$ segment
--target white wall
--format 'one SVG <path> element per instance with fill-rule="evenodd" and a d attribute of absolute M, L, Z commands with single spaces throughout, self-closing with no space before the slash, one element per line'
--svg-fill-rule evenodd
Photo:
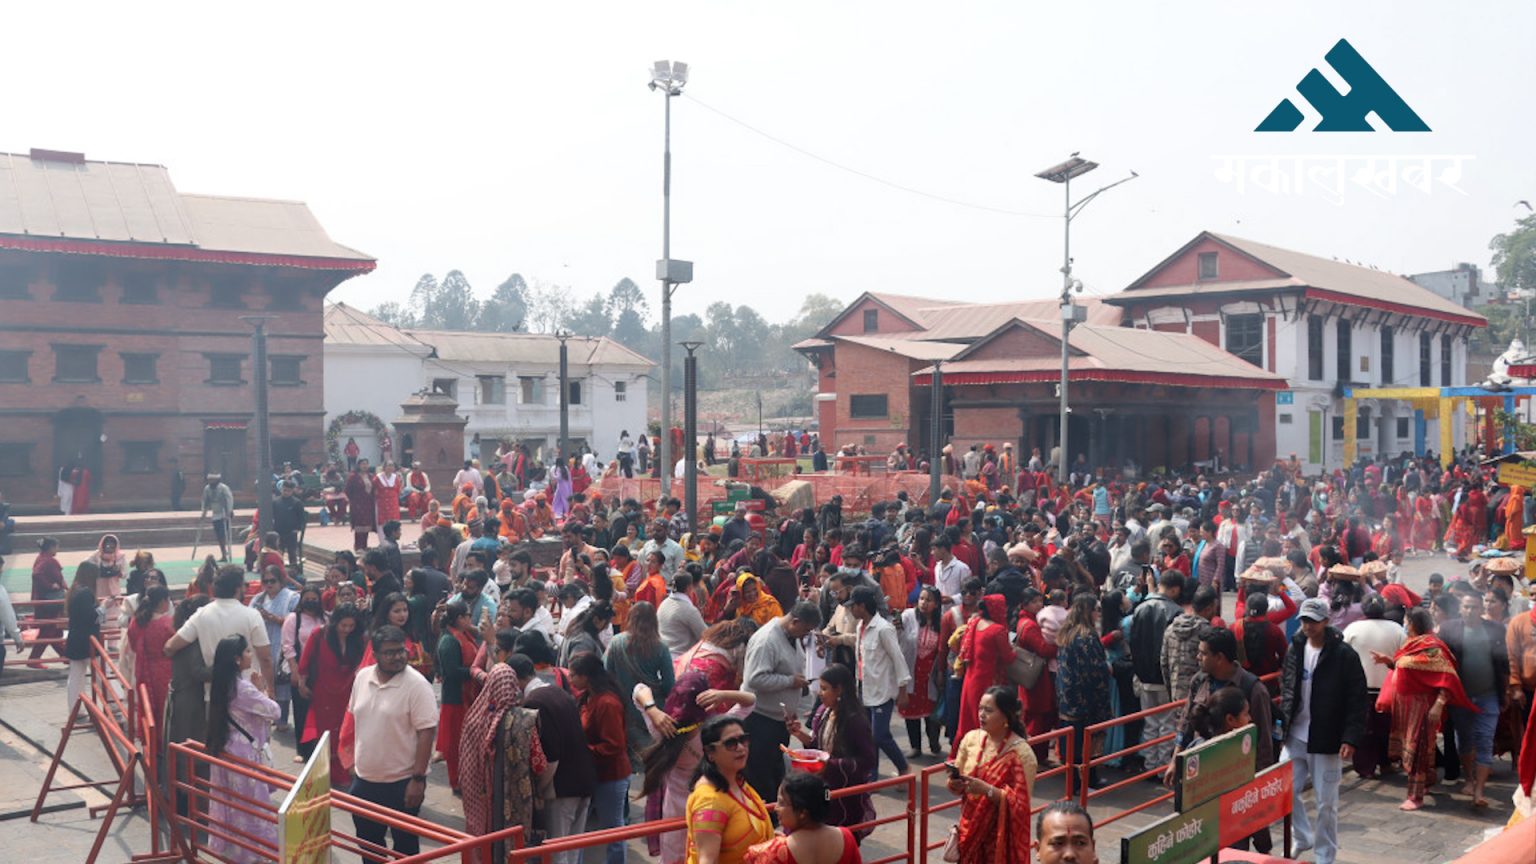
<path fill-rule="evenodd" d="M 334 418 L 351 411 L 370 411 L 387 425 L 401 415 L 401 404 L 421 387 L 421 359 L 396 347 L 338 346 L 326 343 L 323 354 L 325 424 L 327 429 Z M 380 455 L 371 431 L 358 426 L 355 436 L 364 457 L 376 461 Z M 399 457 L 399 442 L 395 441 L 395 456 Z M 345 429 L 340 444 L 345 445 Z"/>

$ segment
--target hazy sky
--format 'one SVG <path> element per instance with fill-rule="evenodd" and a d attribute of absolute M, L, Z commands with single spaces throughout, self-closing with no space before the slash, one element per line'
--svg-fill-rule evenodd
<path fill-rule="evenodd" d="M 420 274 L 462 269 L 483 297 L 513 271 L 589 294 L 630 275 L 655 299 L 654 260 L 660 256 L 662 97 L 646 89 L 650 62 L 667 57 L 691 64 L 686 96 L 674 101 L 673 255 L 696 261 L 696 282 L 677 292 L 677 312 L 699 312 L 716 298 L 752 304 L 774 321 L 790 316 L 810 291 L 851 299 L 864 289 L 989 301 L 1047 297 L 1059 290 L 1061 188 L 1031 176 L 1077 149 L 1103 166 L 1080 182 L 1086 192 L 1136 170 L 1141 177 L 1098 198 L 1073 225 L 1077 274 L 1093 292 L 1113 293 L 1204 228 L 1407 273 L 1446 268 L 1463 259 L 1486 265 L 1488 238 L 1512 224 L 1515 199 L 1536 199 L 1536 118 L 1528 98 L 1536 81 L 1536 4 L 1529 2 L 1058 3 L 674 2 L 662 3 L 119 3 L 8 5 L 0 67 L 10 82 L 0 123 L 0 150 L 81 149 L 89 158 L 164 163 L 181 191 L 306 200 L 335 239 L 379 258 L 376 273 L 347 283 L 330 297 L 364 306 L 405 297 Z M 1461 194 L 1441 186 L 1380 197 L 1355 187 L 1339 205 L 1314 192 L 1287 197 L 1219 182 L 1215 155 L 1291 154 L 1466 154 Z M 1428 133 L 1252 133 L 1253 128 L 1299 81 L 1340 37 L 1348 39 L 1435 131 Z M 826 159 L 907 187 L 979 206 L 960 206 L 884 186 L 788 149 L 709 111 L 706 105 Z"/>

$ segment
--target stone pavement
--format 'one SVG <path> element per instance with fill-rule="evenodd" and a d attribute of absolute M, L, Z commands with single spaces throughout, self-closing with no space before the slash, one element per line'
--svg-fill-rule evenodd
<path fill-rule="evenodd" d="M 48 802 L 66 808 L 43 816 L 36 826 L 26 820 L 65 716 L 63 671 L 35 672 L 9 664 L 0 682 L 0 838 L 1 860 L 43 864 L 78 864 L 85 858 L 101 822 L 87 816 L 83 803 L 102 804 L 106 797 L 93 790 L 57 793 Z M 1343 864 L 1390 861 L 1399 864 L 1434 864 L 1455 859 L 1508 819 L 1513 772 L 1506 758 L 1497 765 L 1489 793 L 1493 806 L 1484 812 L 1473 811 L 1464 798 L 1443 787 L 1431 790 L 1424 809 L 1416 814 L 1398 811 L 1403 788 L 1399 778 L 1365 781 L 1348 772 L 1341 792 L 1339 861 Z M 99 861 L 117 863 L 149 848 L 146 822 L 139 816 L 118 819 Z M 462 826 L 462 807 L 448 792 L 444 765 L 433 766 L 424 816 L 452 827 Z M 94 780 L 112 777 L 109 764 L 93 736 L 74 739 L 65 760 L 77 771 Z M 1166 804 L 1107 826 L 1100 833 L 1101 861 L 1118 861 L 1118 838 L 1172 811 Z M 880 827 L 862 846 L 866 861 L 898 853 L 908 848 L 905 822 Z M 1161 789 L 1145 783 L 1095 800 L 1092 811 L 1100 819 L 1154 797 Z M 1424 588 L 1429 573 L 1438 570 L 1450 578 L 1462 567 L 1444 558 L 1409 560 L 1404 579 L 1415 591 Z M 274 735 L 273 756 L 278 770 L 294 771 L 291 731 Z M 881 817 L 905 812 L 905 796 L 896 789 L 876 795 L 876 810 Z M 952 810 L 930 817 L 930 843 L 943 841 L 956 811 Z M 1061 784 L 1043 780 L 1036 789 L 1036 804 L 1060 795 Z M 652 862 L 641 841 L 630 844 L 629 861 Z M 950 799 L 940 783 L 931 784 L 934 803 Z M 587 855 L 588 863 L 601 860 L 599 850 Z M 938 760 L 926 756 L 918 765 L 932 765 Z M 631 811 L 637 818 L 643 810 L 637 801 Z M 904 741 L 904 730 L 896 729 L 897 741 Z M 1278 854 L 1280 831 L 1274 828 Z M 881 761 L 888 777 L 890 763 Z M 1121 775 L 1106 771 L 1112 781 Z M 937 850 L 928 859 L 937 862 Z"/>

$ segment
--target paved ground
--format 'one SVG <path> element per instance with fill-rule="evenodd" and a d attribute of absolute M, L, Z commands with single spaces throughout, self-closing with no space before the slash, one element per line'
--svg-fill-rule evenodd
<path fill-rule="evenodd" d="M 105 802 L 105 796 L 93 790 L 57 793 L 47 802 L 65 809 L 44 815 L 36 826 L 26 820 L 65 717 L 64 688 L 61 671 L 37 672 L 9 664 L 0 683 L 0 847 L 4 860 L 41 864 L 77 864 L 84 860 L 101 822 L 87 817 L 84 807 Z M 1455 859 L 1509 817 L 1513 775 L 1506 759 L 1496 769 L 1489 797 L 1494 806 L 1481 814 L 1470 809 L 1463 796 L 1432 792 L 1423 811 L 1408 815 L 1396 810 L 1403 789 L 1396 779 L 1365 781 L 1347 773 L 1341 797 L 1340 830 L 1342 848 L 1339 861 L 1349 864 L 1384 861 L 1431 864 Z M 117 863 L 148 849 L 147 823 L 136 815 L 115 824 L 100 861 Z M 460 802 L 448 794 L 444 766 L 434 764 L 424 816 L 451 826 L 462 826 Z M 107 759 L 94 738 L 73 741 L 65 759 L 74 771 L 92 780 L 112 777 Z M 1100 844 L 1102 861 L 1117 861 L 1119 837 L 1172 811 L 1164 806 L 1105 827 Z M 897 823 L 878 830 L 862 847 L 867 861 L 908 849 L 905 823 Z M 1153 797 L 1158 790 L 1149 785 L 1139 784 L 1095 803 L 1094 813 L 1101 818 Z M 1409 561 L 1404 579 L 1417 591 L 1423 588 L 1429 573 L 1437 570 L 1451 577 L 1461 566 L 1442 558 Z M 292 733 L 277 733 L 273 749 L 278 769 L 292 771 Z M 900 814 L 905 808 L 905 797 L 893 791 L 876 797 L 880 816 Z M 952 820 L 949 812 L 930 818 L 931 841 L 942 840 Z M 1036 791 L 1037 802 L 1060 794 L 1060 785 L 1046 781 Z M 649 861 L 642 843 L 631 845 L 629 861 Z M 946 800 L 949 796 L 935 783 L 934 801 Z M 898 741 L 904 741 L 904 730 L 897 730 Z"/>

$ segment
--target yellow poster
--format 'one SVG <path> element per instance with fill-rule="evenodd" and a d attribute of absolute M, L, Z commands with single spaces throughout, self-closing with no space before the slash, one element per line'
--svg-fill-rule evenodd
<path fill-rule="evenodd" d="M 279 860 L 284 864 L 326 864 L 329 860 L 331 823 L 330 732 L 324 732 L 318 742 L 312 755 L 301 771 L 295 783 L 278 808 L 279 842 Z"/>

